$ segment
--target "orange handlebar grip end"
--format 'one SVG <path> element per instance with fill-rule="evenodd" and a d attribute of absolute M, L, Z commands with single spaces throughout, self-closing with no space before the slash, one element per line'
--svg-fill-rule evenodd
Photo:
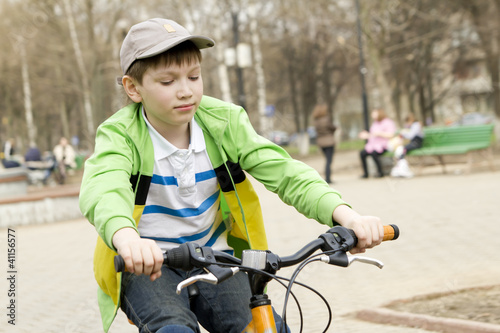
<path fill-rule="evenodd" d="M 384 228 L 384 234 L 383 241 L 390 240 L 394 240 L 398 238 L 399 236 L 399 229 L 396 225 L 390 224 L 392 225 L 385 225 Z"/>

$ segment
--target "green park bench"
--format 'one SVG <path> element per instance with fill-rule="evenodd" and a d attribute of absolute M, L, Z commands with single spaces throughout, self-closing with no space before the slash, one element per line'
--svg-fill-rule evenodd
<path fill-rule="evenodd" d="M 473 163 L 473 153 L 481 153 L 485 156 L 489 163 L 490 168 L 494 170 L 492 145 L 493 141 L 493 132 L 494 124 L 482 124 L 480 125 L 449 126 L 445 127 L 428 127 L 424 128 L 424 138 L 422 147 L 418 149 L 410 151 L 407 156 L 423 157 L 424 156 L 435 156 L 439 161 L 442 167 L 444 173 L 446 173 L 444 158 L 445 155 L 467 155 L 467 172 L 471 171 Z M 420 159 L 420 168 L 423 167 L 422 159 Z"/>

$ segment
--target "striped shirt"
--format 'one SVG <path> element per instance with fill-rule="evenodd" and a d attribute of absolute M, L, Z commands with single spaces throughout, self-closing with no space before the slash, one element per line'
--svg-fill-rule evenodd
<path fill-rule="evenodd" d="M 186 242 L 194 242 L 201 246 L 210 246 L 216 250 L 222 251 L 231 250 L 227 243 L 227 230 L 220 211 L 220 190 L 216 175 L 207 153 L 202 130 L 193 118 L 190 124 L 191 132 L 189 149 L 179 149 L 170 143 L 158 133 L 148 121 L 143 110 L 143 117 L 146 122 L 153 145 L 155 161 L 153 175 L 147 198 L 145 207 L 138 226 L 141 237 L 155 240 L 162 250 L 167 250 Z"/>

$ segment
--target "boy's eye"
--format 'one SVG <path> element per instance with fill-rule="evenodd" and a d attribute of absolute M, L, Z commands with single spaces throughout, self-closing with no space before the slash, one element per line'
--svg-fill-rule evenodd
<path fill-rule="evenodd" d="M 165 86 L 172 84 L 173 82 L 173 80 L 168 80 L 170 81 L 163 81 L 159 82 L 163 85 L 167 85 Z"/>
<path fill-rule="evenodd" d="M 197 76 L 190 76 L 189 79 L 193 81 L 195 81 L 199 79 L 199 75 L 195 75 Z"/>

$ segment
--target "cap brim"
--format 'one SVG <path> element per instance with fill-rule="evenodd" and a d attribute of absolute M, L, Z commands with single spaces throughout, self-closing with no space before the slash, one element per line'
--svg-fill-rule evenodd
<path fill-rule="evenodd" d="M 215 45 L 215 41 L 207 37 L 201 36 L 188 36 L 186 37 L 179 38 L 175 40 L 170 39 L 158 44 L 150 49 L 146 51 L 135 59 L 142 59 L 151 57 L 157 55 L 166 51 L 181 43 L 189 40 L 193 42 L 199 49 L 209 48 Z"/>

